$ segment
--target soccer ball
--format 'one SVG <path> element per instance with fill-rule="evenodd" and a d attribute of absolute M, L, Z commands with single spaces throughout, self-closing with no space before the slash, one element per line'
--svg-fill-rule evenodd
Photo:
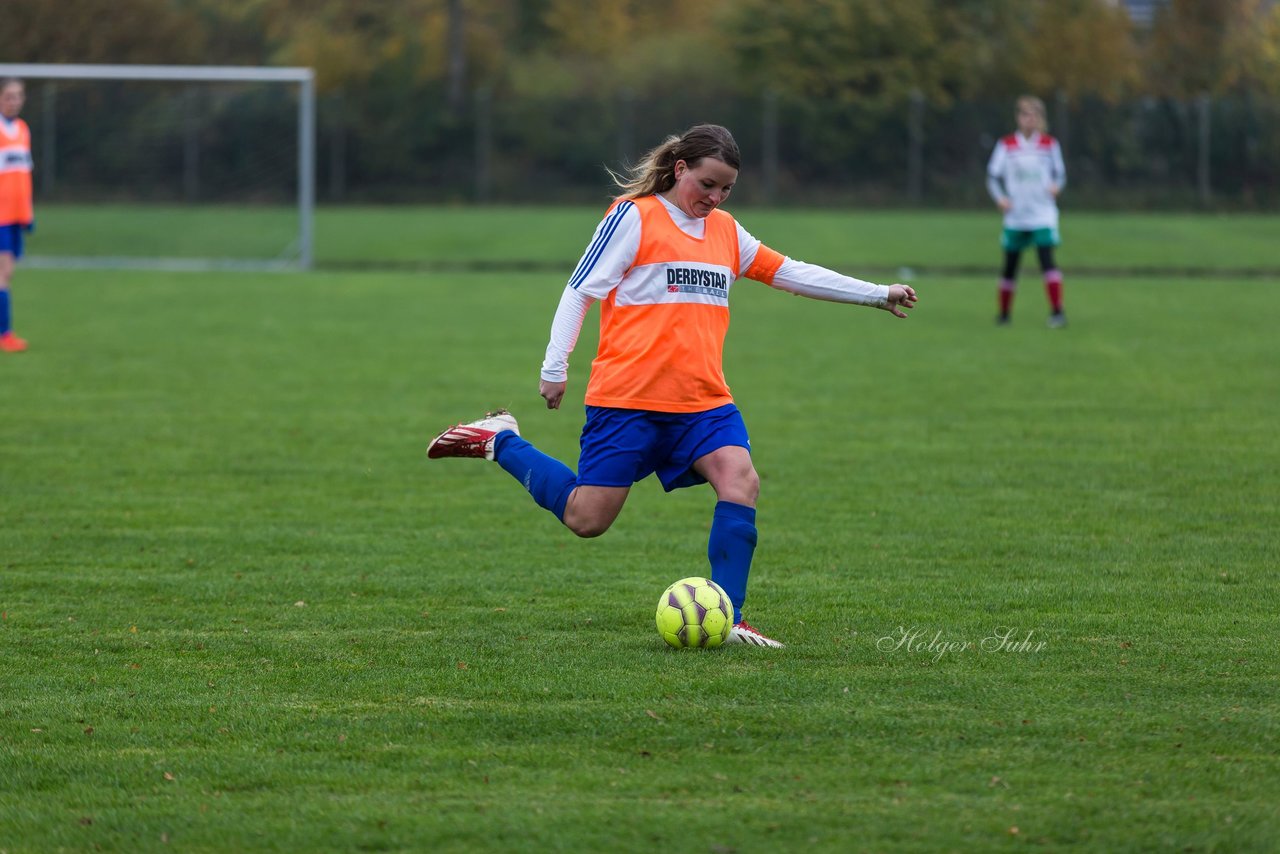
<path fill-rule="evenodd" d="M 669 645 L 676 648 L 697 647 L 710 648 L 719 646 L 726 640 L 733 626 L 733 605 L 726 592 L 716 583 L 706 578 L 694 576 L 682 579 L 674 583 L 663 592 L 657 605 L 656 622 L 658 632 Z"/>

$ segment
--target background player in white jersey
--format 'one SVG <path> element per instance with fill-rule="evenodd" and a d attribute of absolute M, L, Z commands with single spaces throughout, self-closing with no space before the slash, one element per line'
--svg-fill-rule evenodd
<path fill-rule="evenodd" d="M 1059 142 L 1048 134 L 1044 102 L 1033 96 L 1022 96 L 1017 101 L 1017 132 L 1004 137 L 997 142 L 988 164 L 987 189 L 1004 215 L 1002 241 L 1005 257 L 999 289 L 999 324 L 1009 323 L 1020 258 L 1024 249 L 1033 243 L 1037 249 L 1051 311 L 1048 322 L 1050 327 L 1059 328 L 1066 324 L 1062 301 L 1062 275 L 1054 260 L 1054 248 L 1059 245 L 1059 215 L 1056 199 L 1067 181 Z"/>

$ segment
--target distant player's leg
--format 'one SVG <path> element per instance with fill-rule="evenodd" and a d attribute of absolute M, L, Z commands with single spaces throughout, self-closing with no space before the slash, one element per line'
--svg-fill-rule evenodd
<path fill-rule="evenodd" d="M 1046 293 L 1051 309 L 1051 313 L 1048 322 L 1051 328 L 1060 328 L 1066 325 L 1066 320 L 1063 308 L 1063 278 L 1060 270 L 1055 263 L 1054 254 L 1056 235 L 1043 238 L 1043 243 L 1037 246 L 1037 250 L 1045 284 Z"/>
<path fill-rule="evenodd" d="M 0 252 L 0 335 L 10 334 L 12 326 L 10 292 L 10 282 L 14 267 L 14 259 L 12 254 L 8 252 Z"/>
<path fill-rule="evenodd" d="M 1009 324 L 1011 317 L 1011 310 L 1016 290 L 1016 281 L 1022 252 L 1025 247 L 1026 236 L 1024 232 L 1006 228 L 1003 232 L 1001 242 L 1004 253 L 1004 263 L 998 290 L 998 300 L 999 312 L 997 318 L 998 324 Z"/>
<path fill-rule="evenodd" d="M 1004 265 L 998 291 L 998 298 L 999 312 L 997 321 L 1002 324 L 1010 323 L 1011 310 L 1016 289 L 1016 280 L 1021 251 L 1012 251 L 1006 250 L 1004 254 Z"/>
<path fill-rule="evenodd" d="M 12 319 L 10 283 L 15 266 L 15 254 L 11 251 L 0 251 L 0 352 L 21 352 L 27 348 L 27 342 L 14 334 L 12 330 Z M 0 230 L 7 232 L 18 229 L 16 226 L 0 226 Z"/>

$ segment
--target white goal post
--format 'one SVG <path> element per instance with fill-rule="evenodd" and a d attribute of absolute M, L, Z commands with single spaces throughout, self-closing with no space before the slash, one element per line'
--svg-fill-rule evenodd
<path fill-rule="evenodd" d="M 261 260 L 199 257 L 140 257 L 109 254 L 53 256 L 32 255 L 26 260 L 34 266 L 94 268 L 137 268 L 183 270 L 235 269 L 311 269 L 314 260 L 315 154 L 315 133 L 316 117 L 314 72 L 311 68 L 277 67 L 7 63 L 0 63 L 0 77 L 14 77 L 29 81 L 147 81 L 164 84 L 200 83 L 221 84 L 280 84 L 297 87 L 296 186 L 297 230 L 288 247 L 275 258 Z M 41 167 L 39 156 L 40 142 L 38 137 L 35 142 L 37 175 Z M 26 114 L 30 116 L 34 105 L 29 100 Z M 37 221 L 40 217 L 40 201 L 37 197 Z"/>

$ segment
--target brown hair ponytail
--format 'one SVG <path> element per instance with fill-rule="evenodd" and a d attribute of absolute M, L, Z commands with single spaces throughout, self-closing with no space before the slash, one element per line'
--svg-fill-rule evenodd
<path fill-rule="evenodd" d="M 683 160 L 692 168 L 703 158 L 710 157 L 720 160 L 734 169 L 740 169 L 740 152 L 732 134 L 722 126 L 710 124 L 700 124 L 692 127 L 679 136 L 669 136 L 662 143 L 645 154 L 638 163 L 628 169 L 624 176 L 609 170 L 614 181 L 622 191 L 620 198 L 635 198 L 667 192 L 675 183 L 674 169 L 677 161 Z"/>

